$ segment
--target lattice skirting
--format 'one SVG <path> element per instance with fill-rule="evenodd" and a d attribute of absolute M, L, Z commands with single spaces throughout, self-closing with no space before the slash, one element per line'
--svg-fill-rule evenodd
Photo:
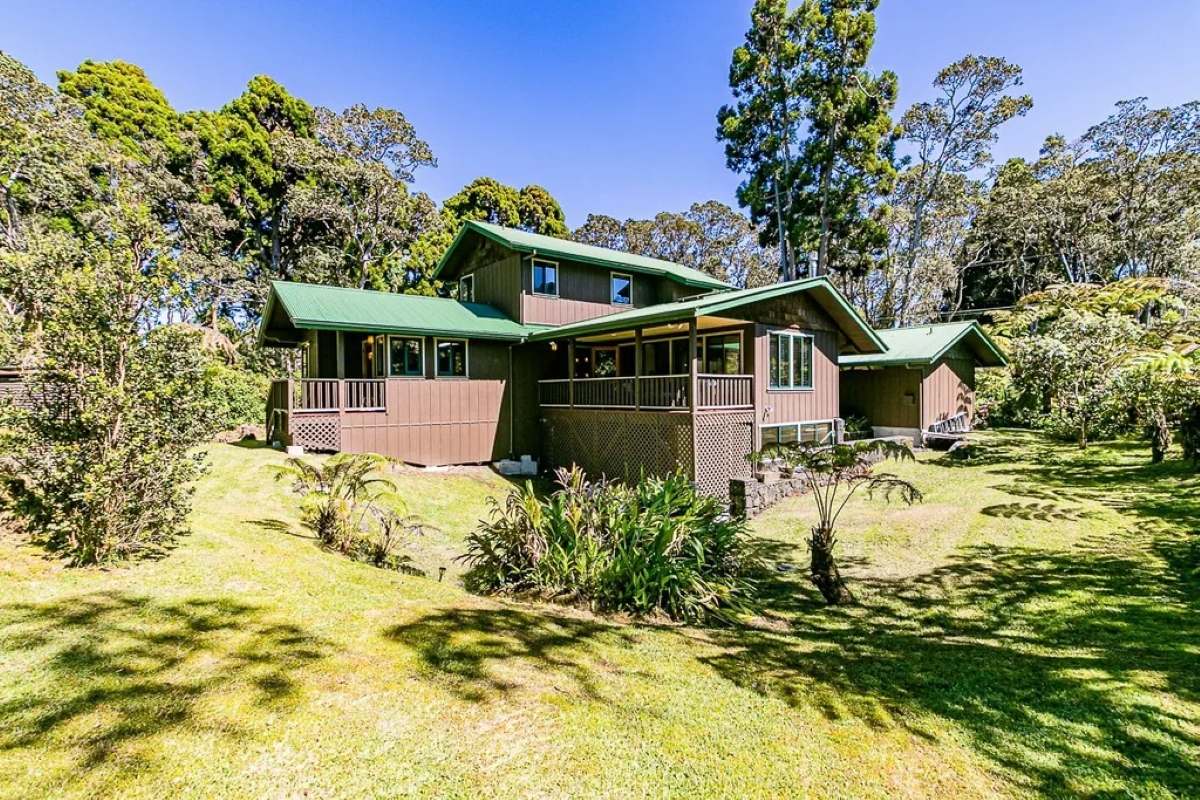
<path fill-rule="evenodd" d="M 678 413 L 568 409 L 543 409 L 545 424 L 545 450 L 550 466 L 570 466 L 576 463 L 590 475 L 604 476 L 629 482 L 638 480 L 641 474 L 660 476 L 679 470 L 690 476 L 694 474 L 692 459 L 692 428 L 690 415 Z"/>
<path fill-rule="evenodd" d="M 746 457 L 753 449 L 755 417 L 752 411 L 740 412 L 697 413 L 695 420 L 696 483 L 699 489 L 705 493 L 724 500 L 728 500 L 729 480 L 736 477 L 749 477 L 752 473 L 751 465 Z"/>
<path fill-rule="evenodd" d="M 288 421 L 288 431 L 290 444 L 313 450 L 335 452 L 340 449 L 340 420 L 338 415 L 314 414 L 293 414 Z"/>

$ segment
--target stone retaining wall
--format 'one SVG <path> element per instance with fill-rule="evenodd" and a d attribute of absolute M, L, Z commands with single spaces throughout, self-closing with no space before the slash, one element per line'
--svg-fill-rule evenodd
<path fill-rule="evenodd" d="M 754 478 L 732 478 L 730 482 L 729 492 L 730 496 L 730 512 L 732 516 L 752 519 L 776 503 L 786 498 L 803 494 L 807 492 L 806 480 L 797 478 L 784 478 L 768 483 L 763 483 Z"/>

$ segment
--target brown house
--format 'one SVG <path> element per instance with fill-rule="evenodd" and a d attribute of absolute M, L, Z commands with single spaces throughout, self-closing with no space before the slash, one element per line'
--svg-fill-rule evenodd
<path fill-rule="evenodd" d="M 975 373 L 977 367 L 1003 366 L 1006 362 L 1002 353 L 976 322 L 970 321 L 877 331 L 886 346 L 886 352 L 845 355 L 841 358 L 841 407 L 843 417 L 865 416 L 878 436 L 909 436 L 920 443 L 928 433 L 970 431 L 974 415 Z"/>
<path fill-rule="evenodd" d="M 437 278 L 455 285 L 455 298 L 431 298 L 290 283 L 273 283 L 260 332 L 262 345 L 304 348 L 305 378 L 274 382 L 266 418 L 271 438 L 317 449 L 380 453 L 419 465 L 480 463 L 529 454 L 548 466 L 578 464 L 593 473 L 629 479 L 681 469 L 712 494 L 723 495 L 730 477 L 749 473 L 745 455 L 769 442 L 832 439 L 839 435 L 839 352 L 881 353 L 884 345 L 829 282 L 820 278 L 739 291 L 701 272 L 675 264 L 477 222 L 465 223 L 437 270 Z"/>

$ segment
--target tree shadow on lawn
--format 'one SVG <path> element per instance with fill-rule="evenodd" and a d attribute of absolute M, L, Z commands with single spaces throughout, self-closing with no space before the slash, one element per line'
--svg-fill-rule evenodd
<path fill-rule="evenodd" d="M 1026 790 L 1055 794 L 1200 796 L 1200 578 L 1188 577 L 1189 533 L 1200 526 L 1200 495 L 1190 473 L 1176 466 L 1113 462 L 1111 451 L 1088 461 L 1043 454 L 1031 465 L 1028 454 L 991 473 L 1012 475 L 1014 494 L 1028 484 L 1062 499 L 1089 498 L 1135 517 L 1136 528 L 1094 534 L 1069 549 L 1006 548 L 990 545 L 967 549 L 945 565 L 912 579 L 852 579 L 864 602 L 858 608 L 824 608 L 803 571 L 768 576 L 763 586 L 767 606 L 779 610 L 790 623 L 790 632 L 737 630 L 713 634 L 726 651 L 703 660 L 736 684 L 794 705 L 820 708 L 830 719 L 857 718 L 875 727 L 903 726 L 920 736 L 931 736 L 923 722 L 928 713 L 950 721 L 967 735 L 970 744 Z M 1054 511 L 1044 520 L 1052 524 L 1062 517 Z"/>
<path fill-rule="evenodd" d="M 208 697 L 246 690 L 255 705 L 285 707 L 296 692 L 295 673 L 325 656 L 328 645 L 294 625 L 269 619 L 262 609 L 231 599 L 194 599 L 165 603 L 122 592 L 79 596 L 53 602 L 12 604 L 0 607 L 0 650 L 33 663 L 32 678 L 17 683 L 0 706 L 0 750 L 15 750 L 39 746 L 77 748 L 82 755 L 74 769 L 88 769 L 117 756 L 128 769 L 140 759 L 139 747 L 149 738 L 174 728 L 204 726 L 196 713 Z M 221 736 L 237 735 L 237 721 L 226 718 L 211 723 Z"/>
<path fill-rule="evenodd" d="M 507 608 L 469 609 L 452 608 L 422 617 L 415 622 L 393 626 L 384 632 L 385 637 L 415 652 L 428 676 L 445 682 L 461 698 L 477 702 L 539 684 L 555 685 L 555 677 L 565 678 L 571 690 L 589 699 L 600 699 L 600 673 L 614 669 L 600 654 L 601 647 L 629 645 L 639 640 L 636 629 L 600 620 L 569 617 L 548 609 L 530 612 Z M 538 678 L 532 681 L 530 671 Z"/>

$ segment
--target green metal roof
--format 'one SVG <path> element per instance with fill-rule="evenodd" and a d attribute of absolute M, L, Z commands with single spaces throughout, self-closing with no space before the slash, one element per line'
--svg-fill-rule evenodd
<path fill-rule="evenodd" d="M 959 322 L 880 330 L 878 334 L 886 346 L 886 352 L 877 354 L 845 355 L 839 359 L 840 366 L 879 366 L 909 364 L 932 364 L 942 357 L 960 342 L 965 342 L 973 351 L 982 366 L 1002 366 L 1008 361 L 976 321 Z"/>
<path fill-rule="evenodd" d="M 531 341 L 541 341 L 563 337 L 577 337 L 677 321 L 703 316 L 713 316 L 750 304 L 802 292 L 808 293 L 833 317 L 856 348 L 864 352 L 883 352 L 884 346 L 876 334 L 859 316 L 835 287 L 824 276 L 748 289 L 716 292 L 675 302 L 646 307 L 608 315 L 532 333 L 529 337 Z"/>
<path fill-rule="evenodd" d="M 442 271 L 465 236 L 470 232 L 474 232 L 518 252 L 574 261 L 646 274 L 663 276 L 692 287 L 715 289 L 732 289 L 729 284 L 698 270 L 663 260 L 641 256 L 477 221 L 467 221 L 462 226 L 434 273 L 435 277 Z"/>
<path fill-rule="evenodd" d="M 295 328 L 425 335 L 442 335 L 520 341 L 530 332 L 541 328 L 521 326 L 492 306 L 480 303 L 465 303 L 450 299 L 290 282 L 274 281 L 263 320 L 263 336 L 270 321 L 274 303 L 279 303 Z"/>

